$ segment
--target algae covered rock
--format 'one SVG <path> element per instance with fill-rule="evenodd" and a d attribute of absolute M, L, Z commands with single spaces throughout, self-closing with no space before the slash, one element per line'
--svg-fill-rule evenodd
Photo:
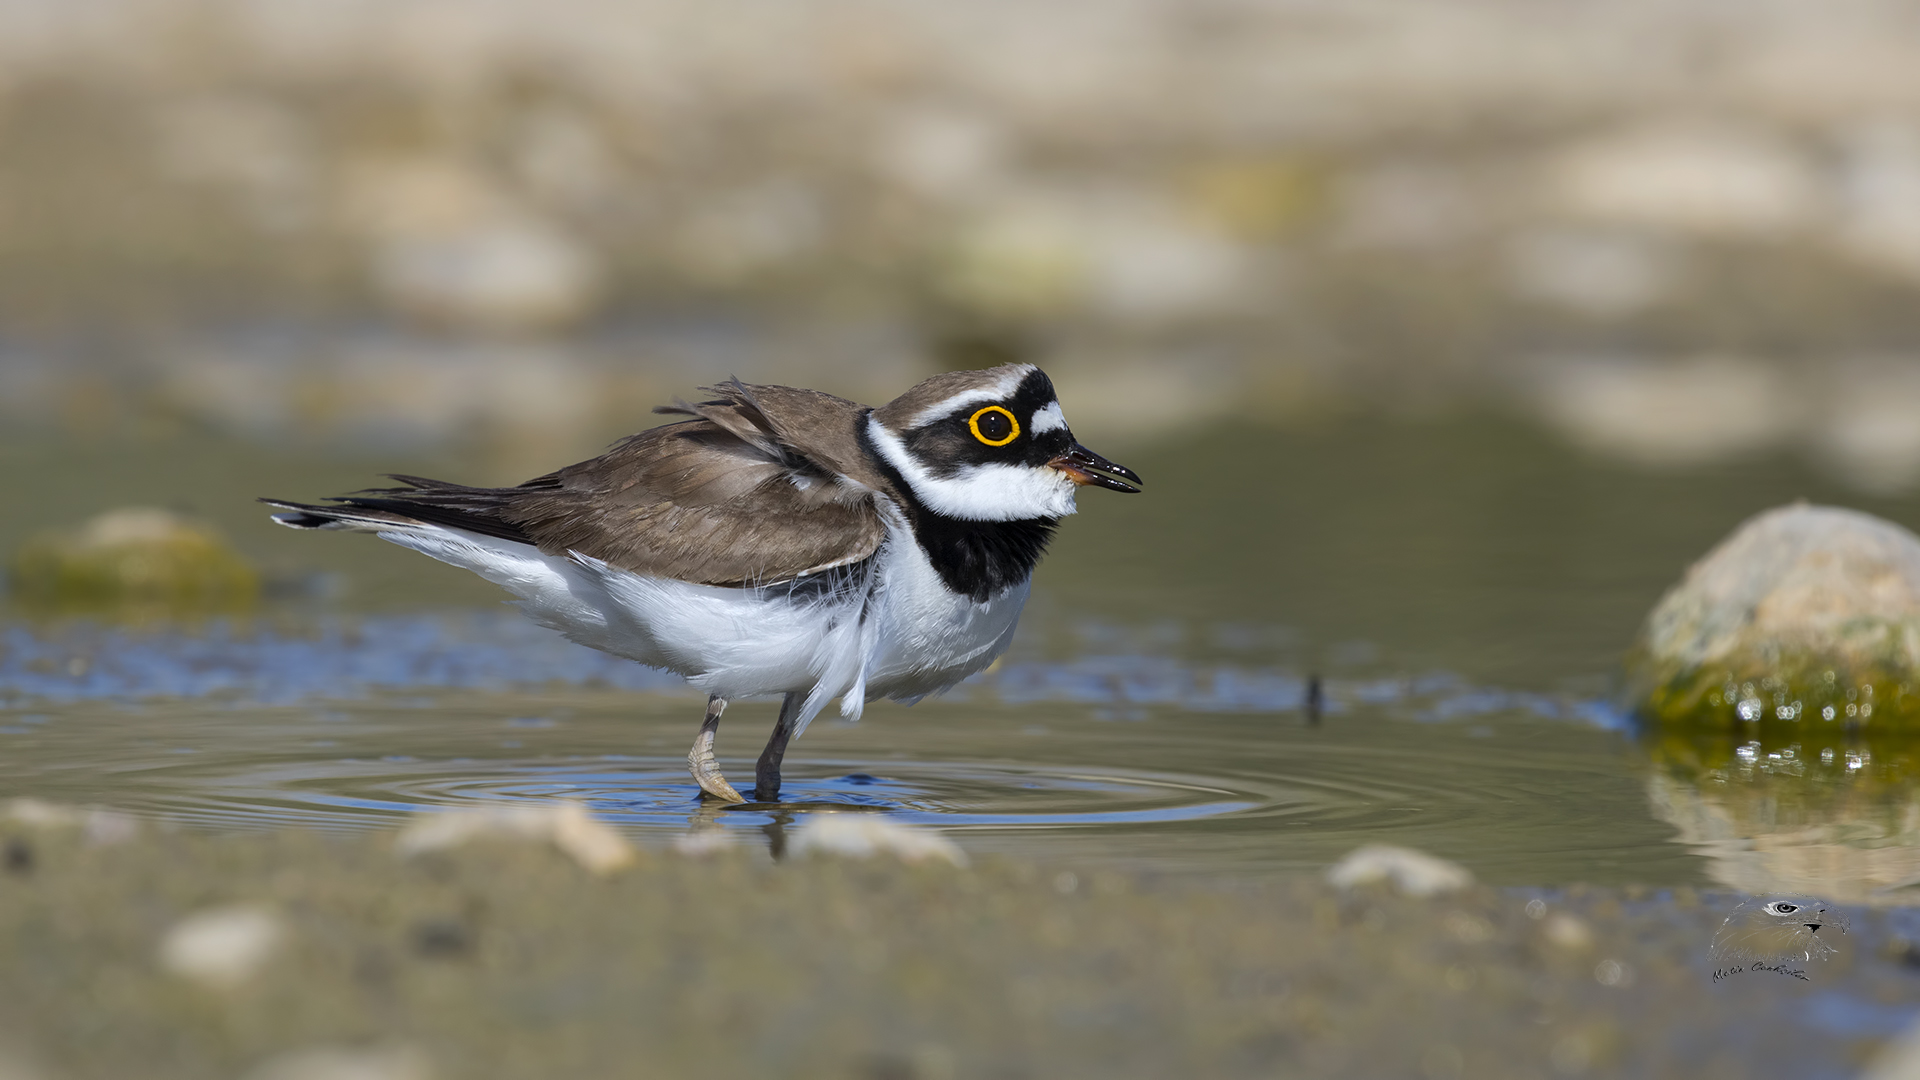
<path fill-rule="evenodd" d="M 1653 608 L 1626 663 L 1631 703 L 1642 716 L 1669 725 L 1694 725 L 1762 734 L 1813 736 L 1818 731 L 1920 732 L 1920 577 L 1920 538 L 1900 526 L 1858 511 L 1800 504 L 1769 510 L 1745 522 L 1687 573 Z"/>
<path fill-rule="evenodd" d="M 122 508 L 98 515 L 76 530 L 41 533 L 18 549 L 7 568 L 11 591 L 17 600 L 36 608 L 78 608 L 129 605 L 189 610 L 228 609 L 251 603 L 260 589 L 259 573 L 213 529 L 158 508 Z"/>

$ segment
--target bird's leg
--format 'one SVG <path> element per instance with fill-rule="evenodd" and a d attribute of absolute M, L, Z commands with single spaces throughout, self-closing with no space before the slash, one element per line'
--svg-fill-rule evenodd
<path fill-rule="evenodd" d="M 741 803 L 746 801 L 723 776 L 713 749 L 717 728 L 727 703 L 725 698 L 710 695 L 701 729 L 687 759 L 691 774 L 705 794 L 726 802 Z"/>
<path fill-rule="evenodd" d="M 791 692 L 784 697 L 778 719 L 768 742 L 756 766 L 755 802 L 773 802 L 778 800 L 781 785 L 780 768 L 786 747 L 796 725 L 797 717 L 804 700 L 801 693 Z"/>

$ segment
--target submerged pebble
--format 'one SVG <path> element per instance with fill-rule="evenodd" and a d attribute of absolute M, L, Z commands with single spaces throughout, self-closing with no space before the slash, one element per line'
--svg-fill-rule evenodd
<path fill-rule="evenodd" d="M 1384 882 L 1408 897 L 1426 897 L 1462 890 L 1474 882 L 1471 873 L 1457 864 L 1416 850 L 1388 845 L 1367 845 L 1353 851 L 1328 871 L 1327 880 L 1336 887 L 1347 889 Z"/>
<path fill-rule="evenodd" d="M 863 858 L 890 855 L 906 862 L 943 861 L 955 866 L 965 866 L 968 860 L 960 848 L 933 830 L 907 825 L 876 814 L 827 813 L 814 816 L 798 831 L 792 844 L 795 854 L 821 854 Z"/>

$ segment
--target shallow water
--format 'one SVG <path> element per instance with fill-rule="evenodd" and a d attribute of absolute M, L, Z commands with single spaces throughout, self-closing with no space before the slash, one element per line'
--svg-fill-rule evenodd
<path fill-rule="evenodd" d="M 1229 875 L 1316 868 L 1363 842 L 1405 843 L 1457 859 L 1494 883 L 1553 886 L 1580 881 L 1742 885 L 1806 857 L 1855 893 L 1896 883 L 1912 845 L 1899 824 L 1905 793 L 1861 786 L 1862 798 L 1816 802 L 1807 821 L 1754 821 L 1739 796 L 1740 775 L 1657 766 L 1609 702 L 1613 666 L 1643 613 L 1685 566 L 1747 514 L 1800 495 L 1822 496 L 1821 480 L 1773 461 L 1667 476 L 1590 462 L 1529 431 L 1485 420 L 1385 424 L 1333 422 L 1304 431 L 1226 430 L 1135 448 L 1100 446 L 1147 476 L 1148 493 L 1131 499 L 1090 492 L 1043 565 L 1020 637 L 1004 662 L 946 697 L 910 709 L 879 703 L 857 724 L 822 718 L 789 752 L 783 803 L 726 808 L 700 805 L 683 766 L 701 704 L 671 678 L 567 644 L 495 604 L 485 583 L 365 537 L 297 535 L 267 526 L 251 495 L 309 497 L 363 485 L 377 467 L 501 481 L 450 461 L 339 462 L 172 437 L 142 443 L 0 446 L 0 497 L 11 508 L 0 543 L 128 501 L 188 505 L 224 524 L 274 575 L 275 599 L 247 616 L 123 626 L 109 618 L 15 612 L 0 630 L 0 792 L 104 804 L 207 828 L 376 826 L 423 807 L 568 795 L 656 842 L 703 829 L 778 851 L 786 824 L 823 806 L 866 808 L 956 830 L 967 848 Z M 730 709 L 719 744 L 729 774 L 745 780 L 772 716 L 770 704 Z M 1300 707 L 1311 675 L 1323 678 L 1325 710 L 1316 724 Z M 1902 506 L 1865 506 L 1900 521 Z"/>

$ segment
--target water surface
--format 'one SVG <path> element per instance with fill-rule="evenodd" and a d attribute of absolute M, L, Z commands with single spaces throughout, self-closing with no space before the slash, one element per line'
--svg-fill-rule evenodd
<path fill-rule="evenodd" d="M 368 484 L 375 469 L 413 469 L 491 483 L 510 479 L 458 461 L 345 461 L 172 437 L 139 441 L 0 445 L 0 497 L 17 510 L 0 523 L 0 543 L 130 501 L 186 506 L 221 522 L 273 575 L 273 599 L 252 613 L 128 626 L 100 614 L 13 613 L 0 629 L 0 791 L 116 806 L 192 826 L 365 828 L 434 806 L 569 796 L 656 842 L 703 830 L 777 849 L 786 824 L 823 807 L 872 810 L 954 830 L 969 849 L 1235 875 L 1320 867 L 1362 842 L 1406 843 L 1458 859 L 1492 882 L 1550 886 L 1582 881 L 1676 884 L 1723 880 L 1729 839 L 1766 832 L 1709 778 L 1657 768 L 1612 707 L 1611 675 L 1642 614 L 1683 568 L 1750 512 L 1825 489 L 1820 478 L 1772 460 L 1681 474 L 1646 473 L 1585 459 L 1524 428 L 1472 418 L 1391 424 L 1331 421 L 1305 430 L 1224 429 L 1153 444 L 1102 446 L 1147 476 L 1148 493 L 1130 499 L 1089 492 L 1043 564 L 1020 636 L 1004 662 L 946 697 L 913 708 L 876 704 L 859 724 L 822 719 L 790 751 L 782 805 L 723 808 L 699 803 L 683 766 L 701 704 L 671 678 L 573 646 L 519 619 L 484 582 L 366 537 L 298 535 L 268 526 L 252 495 L 314 496 Z M 748 778 L 773 709 L 744 703 L 722 725 L 721 757 L 736 782 Z M 1868 830 L 1880 848 L 1907 846 L 1885 791 L 1811 824 Z M 1322 680 L 1325 708 L 1317 721 L 1302 708 L 1310 676 Z M 1902 505 L 1865 507 L 1906 521 Z"/>

